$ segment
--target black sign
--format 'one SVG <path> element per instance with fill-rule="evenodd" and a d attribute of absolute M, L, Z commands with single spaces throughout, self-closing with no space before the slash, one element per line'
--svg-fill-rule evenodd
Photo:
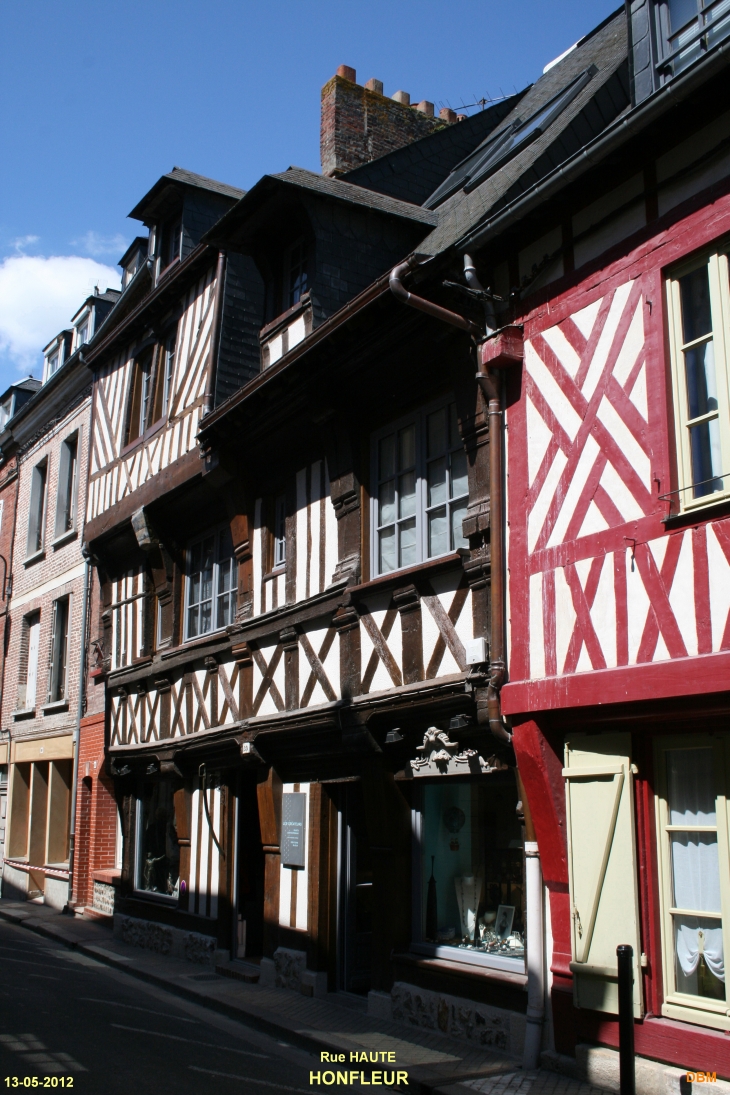
<path fill-rule="evenodd" d="M 282 808 L 281 861 L 285 867 L 304 868 L 305 864 L 305 844 L 306 834 L 305 813 L 307 796 L 303 793 L 284 793 Z"/>

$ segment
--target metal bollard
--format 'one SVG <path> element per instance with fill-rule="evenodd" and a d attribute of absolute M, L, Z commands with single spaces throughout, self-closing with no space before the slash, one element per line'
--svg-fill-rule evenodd
<path fill-rule="evenodd" d="M 634 1019 L 633 1014 L 633 948 L 629 945 L 619 945 L 617 949 L 618 975 L 619 1048 L 620 1078 L 620 1095 L 635 1095 Z"/>

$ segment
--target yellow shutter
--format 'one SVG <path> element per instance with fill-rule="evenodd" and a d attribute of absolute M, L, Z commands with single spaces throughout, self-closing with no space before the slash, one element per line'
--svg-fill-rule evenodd
<path fill-rule="evenodd" d="M 565 765 L 570 891 L 572 914 L 572 970 L 574 978 L 574 1001 L 576 1006 L 615 1014 L 618 1010 L 616 949 L 619 944 L 630 944 L 634 951 L 634 1015 L 642 1016 L 640 945 L 634 821 L 633 784 L 629 734 L 574 734 L 565 743 Z"/>

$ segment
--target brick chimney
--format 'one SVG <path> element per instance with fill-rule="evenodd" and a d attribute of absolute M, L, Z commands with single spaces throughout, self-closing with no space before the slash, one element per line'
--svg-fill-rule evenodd
<path fill-rule="evenodd" d="M 452 123 L 451 116 L 434 117 L 434 104 L 425 100 L 411 107 L 408 92 L 398 91 L 390 98 L 383 95 L 383 83 L 373 78 L 362 87 L 356 81 L 356 70 L 342 64 L 322 89 L 320 148 L 322 172 L 328 176 L 336 176 L 393 151 Z"/>

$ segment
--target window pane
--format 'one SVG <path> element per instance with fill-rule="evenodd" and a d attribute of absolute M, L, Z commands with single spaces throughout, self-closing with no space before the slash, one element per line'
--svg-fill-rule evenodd
<path fill-rule="evenodd" d="M 443 409 L 427 416 L 427 457 L 437 456 L 446 451 L 448 447 L 446 429 L 447 431 L 446 410 Z"/>
<path fill-rule="evenodd" d="M 402 567 L 414 565 L 418 562 L 417 552 L 416 531 L 416 524 L 415 517 L 411 520 L 404 522 L 399 526 L 400 546 L 400 554 L 399 565 Z"/>
<path fill-rule="evenodd" d="M 395 481 L 391 480 L 381 484 L 379 494 L 379 525 L 390 523 L 395 519 Z"/>
<path fill-rule="evenodd" d="M 678 991 L 698 996 L 725 1000 L 725 978 L 722 927 L 719 920 L 679 916 L 675 918 L 675 930 L 676 974 Z"/>
<path fill-rule="evenodd" d="M 681 297 L 683 332 L 684 343 L 686 343 L 711 332 L 712 324 L 710 300 L 708 268 L 706 265 L 679 279 Z"/>
<path fill-rule="evenodd" d="M 690 440 L 693 483 L 699 484 L 693 490 L 694 497 L 701 497 L 723 489 L 723 479 L 718 477 L 722 470 L 721 463 L 719 424 L 716 418 L 690 428 Z"/>
<path fill-rule="evenodd" d="M 429 538 L 429 557 L 433 557 L 445 553 L 449 551 L 449 533 L 446 508 L 445 506 L 428 514 Z"/>
<path fill-rule="evenodd" d="M 468 541 L 464 536 L 462 531 L 463 521 L 466 515 L 466 503 L 452 508 L 451 514 L 452 536 L 452 549 L 468 547 Z"/>
<path fill-rule="evenodd" d="M 670 825 L 716 826 L 715 781 L 713 750 L 709 747 L 667 751 L 667 776 Z"/>
<path fill-rule="evenodd" d="M 415 426 L 412 425 L 399 432 L 399 470 L 403 471 L 415 466 L 416 440 Z"/>
<path fill-rule="evenodd" d="M 386 573 L 396 569 L 395 550 L 395 528 L 392 526 L 379 533 L 379 573 Z"/>
<path fill-rule="evenodd" d="M 686 351 L 684 355 L 689 417 L 693 419 L 718 409 L 714 356 L 714 343 L 710 341 Z"/>
<path fill-rule="evenodd" d="M 390 435 L 379 442 L 379 472 L 378 476 L 380 480 L 389 478 L 395 474 L 395 435 Z"/>
<path fill-rule="evenodd" d="M 414 472 L 409 472 L 399 477 L 399 517 L 404 518 L 413 516 L 416 511 L 416 478 Z"/>
<path fill-rule="evenodd" d="M 669 0 L 668 4 L 670 19 L 670 28 L 672 32 L 675 32 L 684 26 L 689 21 L 697 16 L 697 4 L 696 0 Z"/>
<path fill-rule="evenodd" d="M 211 537 L 203 541 L 202 550 L 201 583 L 201 599 L 206 600 L 211 598 L 212 594 L 213 570 L 215 539 Z"/>
<path fill-rule="evenodd" d="M 232 595 L 228 593 L 218 598 L 218 605 L 216 626 L 219 628 L 225 627 L 232 622 Z"/>
<path fill-rule="evenodd" d="M 188 603 L 191 605 L 197 605 L 200 599 L 200 572 L 195 572 L 189 576 L 188 595 Z"/>
<path fill-rule="evenodd" d="M 166 780 L 145 786 L 140 804 L 139 818 L 140 826 L 137 878 L 137 887 L 143 890 L 173 897 L 178 895 L 180 855 L 177 834 L 174 807 L 174 789 L 171 781 Z"/>
<path fill-rule="evenodd" d="M 203 602 L 200 607 L 200 633 L 204 634 L 210 631 L 212 626 L 212 604 L 210 600 Z"/>
<path fill-rule="evenodd" d="M 705 912 L 721 912 L 717 837 L 716 833 L 684 833 L 670 832 L 674 902 L 676 908 L 690 909 Z"/>
<path fill-rule="evenodd" d="M 463 449 L 459 449 L 451 453 L 451 498 L 458 498 L 468 493 L 467 457 L 466 453 Z"/>
<path fill-rule="evenodd" d="M 428 491 L 428 503 L 429 507 L 435 505 L 441 504 L 447 500 L 447 484 L 446 480 L 447 458 L 442 456 L 440 459 L 430 461 L 427 467 Z"/>
<path fill-rule="evenodd" d="M 192 638 L 198 635 L 198 608 L 197 606 L 188 608 L 187 622 L 188 620 L 187 631 L 187 637 Z"/>

